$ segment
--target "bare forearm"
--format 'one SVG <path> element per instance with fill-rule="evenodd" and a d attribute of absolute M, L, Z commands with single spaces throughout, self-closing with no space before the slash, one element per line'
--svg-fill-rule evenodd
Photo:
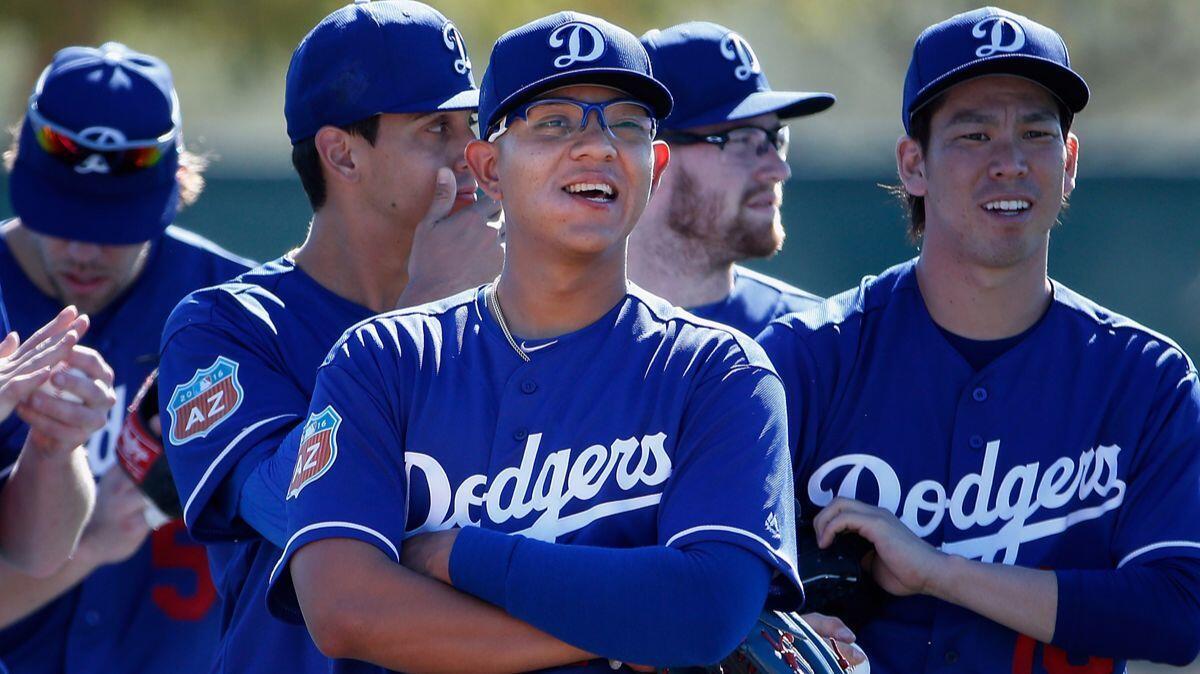
<path fill-rule="evenodd" d="M 298 552 L 291 566 L 301 609 L 317 643 L 327 655 L 365 660 L 387 668 L 411 673 L 468 672 L 490 673 L 520 672 L 573 663 L 594 657 L 449 586 L 398 566 L 371 547 L 353 542 L 352 558 L 323 555 L 330 550 L 319 549 L 338 540 L 317 542 Z M 317 555 L 306 555 L 312 547 Z M 343 569 L 331 574 L 327 569 Z"/>
<path fill-rule="evenodd" d="M 26 444 L 0 497 L 0 540 L 7 559 L 21 571 L 43 577 L 53 573 L 65 562 L 75 548 L 95 501 L 95 486 L 83 448 L 75 448 L 67 456 L 48 457 Z"/>
<path fill-rule="evenodd" d="M 928 593 L 940 599 L 966 608 L 995 622 L 1042 642 L 1049 643 L 1053 636 L 1057 613 L 1057 579 L 1054 572 L 1000 564 L 989 564 L 950 555 L 944 565 L 944 572 L 936 577 Z"/>
<path fill-rule="evenodd" d="M 37 611 L 75 586 L 94 571 L 98 565 L 82 554 L 78 553 L 54 574 L 46 578 L 35 578 L 22 573 L 7 565 L 0 564 L 0 595 L 5 598 L 0 604 L 0 629 L 6 628 Z"/>

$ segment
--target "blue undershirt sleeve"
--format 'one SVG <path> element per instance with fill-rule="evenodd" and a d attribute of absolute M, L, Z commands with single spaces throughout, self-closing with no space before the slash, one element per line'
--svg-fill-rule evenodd
<path fill-rule="evenodd" d="M 297 426 L 284 440 L 274 453 L 252 466 L 244 480 L 231 480 L 230 484 L 241 484 L 237 511 L 239 516 L 275 546 L 284 548 L 287 541 L 287 518 L 285 504 L 286 493 L 296 459 L 295 451 L 302 426 Z"/>
<path fill-rule="evenodd" d="M 1191 663 L 1200 653 L 1200 559 L 1179 557 L 1153 560 L 1144 565 L 1128 566 L 1115 570 L 1077 570 L 1057 571 L 1058 587 L 1058 610 L 1052 643 L 1068 652 L 1113 658 L 1147 660 L 1181 666 Z"/>
<path fill-rule="evenodd" d="M 764 605 L 771 574 L 768 564 L 752 552 L 731 544 L 707 540 L 679 548 L 657 546 L 621 549 L 554 544 L 472 527 L 461 530 L 450 555 L 450 572 L 454 587 L 496 605 L 512 615 L 570 644 L 606 658 L 659 667 L 714 664 L 732 652 L 750 630 Z"/>

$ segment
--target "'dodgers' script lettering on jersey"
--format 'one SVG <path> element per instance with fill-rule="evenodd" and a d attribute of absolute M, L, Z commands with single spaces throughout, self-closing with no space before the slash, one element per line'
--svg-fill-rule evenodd
<path fill-rule="evenodd" d="M 878 506 L 894 513 L 917 535 L 924 537 L 938 529 L 947 513 L 954 528 L 964 532 L 1000 521 L 1005 524 L 995 533 L 946 543 L 941 547 L 947 552 L 990 562 L 1003 550 L 1003 563 L 1014 564 L 1022 544 L 1059 533 L 1071 526 L 1098 517 L 1122 505 L 1127 485 L 1118 475 L 1119 446 L 1107 445 L 1083 451 L 1077 460 L 1062 456 L 1044 468 L 1041 461 L 1014 466 L 996 483 L 996 467 L 1001 441 L 995 440 L 987 443 L 980 472 L 967 474 L 951 489 L 934 480 L 920 480 L 902 496 L 900 481 L 894 469 L 884 459 L 868 454 L 848 454 L 827 461 L 812 474 L 807 487 L 808 498 L 817 506 L 827 505 L 836 496 L 856 498 L 860 487 L 872 485 L 879 494 Z M 1064 509 L 1073 500 L 1081 504 L 1095 494 L 1103 501 L 1038 521 L 1030 522 L 1038 511 Z"/>
<path fill-rule="evenodd" d="M 405 452 L 406 470 L 410 483 L 416 470 L 422 475 L 429 489 L 428 515 L 424 523 L 406 535 L 450 528 L 479 525 L 479 519 L 471 516 L 471 508 L 483 508 L 489 521 L 498 524 L 539 512 L 537 519 L 527 528 L 517 533 L 540 540 L 551 541 L 564 534 L 582 529 L 590 523 L 608 516 L 658 505 L 662 492 L 621 499 L 612 497 L 641 485 L 651 487 L 663 484 L 671 474 L 672 464 L 666 449 L 666 435 L 662 433 L 616 440 L 609 446 L 598 444 L 589 446 L 572 459 L 570 448 L 547 454 L 535 476 L 534 471 L 542 438 L 541 432 L 528 435 L 520 464 L 502 469 L 489 481 L 488 475 L 472 475 L 453 488 L 443 466 L 432 456 L 412 451 Z M 586 509 L 564 516 L 561 511 L 572 501 L 591 501 L 602 493 L 608 498 Z"/>

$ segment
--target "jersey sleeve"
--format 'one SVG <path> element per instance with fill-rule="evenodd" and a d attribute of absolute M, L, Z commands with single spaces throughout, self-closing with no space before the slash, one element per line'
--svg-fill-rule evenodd
<path fill-rule="evenodd" d="M 785 389 L 788 444 L 793 464 L 793 475 L 797 488 L 803 490 L 805 478 L 815 469 L 813 462 L 816 454 L 821 415 L 820 411 L 822 398 L 817 365 L 808 346 L 786 322 L 774 321 L 758 336 L 757 341 L 767 354 L 782 382 Z"/>
<path fill-rule="evenodd" d="M 282 439 L 301 421 L 309 403 L 306 394 L 288 374 L 258 331 L 260 319 L 239 313 L 239 308 L 213 305 L 221 299 L 185 298 L 167 323 L 159 373 L 159 400 L 165 449 L 180 496 L 189 533 L 201 541 L 225 541 L 258 535 L 237 513 L 237 498 L 244 480 L 262 460 L 280 450 Z"/>
<path fill-rule="evenodd" d="M 1168 557 L 1200 557 L 1200 384 L 1195 370 L 1175 351 L 1174 374 L 1162 387 L 1163 393 L 1154 401 L 1141 443 L 1131 463 L 1124 502 L 1120 509 L 1112 554 L 1118 568 L 1129 564 L 1144 564 L 1154 559 Z M 1161 360 L 1172 360 L 1169 354 Z"/>
<path fill-rule="evenodd" d="M 688 403 L 675 452 L 675 464 L 660 506 L 659 532 L 661 545 L 681 547 L 698 540 L 712 540 L 735 544 L 757 555 L 776 571 L 772 585 L 772 604 L 794 608 L 802 596 L 796 566 L 796 531 L 791 463 L 788 450 L 783 385 L 771 369 L 742 363 L 704 377 L 695 388 Z"/>
<path fill-rule="evenodd" d="M 300 441 L 296 464 L 287 490 L 288 540 L 282 556 L 271 575 L 268 603 L 273 614 L 285 620 L 301 621 L 288 566 L 296 551 L 310 543 L 327 538 L 349 538 L 371 544 L 399 564 L 407 507 L 407 481 L 403 456 L 403 431 L 399 413 L 403 382 L 397 380 L 397 368 L 372 325 L 368 324 L 346 335 L 318 372 L 315 390 Z"/>

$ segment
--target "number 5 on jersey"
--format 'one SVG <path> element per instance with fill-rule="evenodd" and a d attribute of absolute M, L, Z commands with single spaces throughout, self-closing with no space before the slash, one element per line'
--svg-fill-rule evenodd
<path fill-rule="evenodd" d="M 211 366 L 198 370 L 188 382 L 175 387 L 167 407 L 171 422 L 170 441 L 178 446 L 197 438 L 202 438 L 235 412 L 243 400 L 244 393 L 238 378 L 238 363 L 220 355 Z"/>

